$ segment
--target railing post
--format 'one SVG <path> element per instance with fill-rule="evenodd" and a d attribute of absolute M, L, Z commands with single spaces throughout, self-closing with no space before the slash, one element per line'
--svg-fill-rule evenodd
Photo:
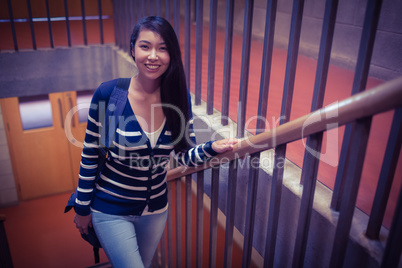
<path fill-rule="evenodd" d="M 237 173 L 238 159 L 229 162 L 228 186 L 227 191 L 227 210 L 226 217 L 225 240 L 224 263 L 224 267 L 228 268 L 232 268 L 232 257 L 233 241 L 234 223 L 235 207 L 236 201 L 237 179 Z"/>
<path fill-rule="evenodd" d="M 176 267 L 182 267 L 182 227 L 181 220 L 182 216 L 181 209 L 181 179 L 177 179 L 175 182 L 176 198 Z"/>
<path fill-rule="evenodd" d="M 101 44 L 104 44 L 103 27 L 102 14 L 102 6 L 101 2 L 103 1 L 99 0 L 98 1 L 98 7 L 99 19 L 100 35 L 100 40 Z"/>
<path fill-rule="evenodd" d="M 180 8 L 180 0 L 174 0 L 174 29 L 176 33 L 177 38 L 180 44 L 180 42 Z"/>
<path fill-rule="evenodd" d="M 238 107 L 237 130 L 237 137 L 240 138 L 244 137 L 245 125 L 245 118 L 246 114 L 248 85 L 249 73 L 250 51 L 251 43 L 252 25 L 252 21 L 254 4 L 254 0 L 247 0 L 245 5 L 244 22 L 243 35 L 242 56 L 240 84 L 239 97 Z"/>
<path fill-rule="evenodd" d="M 191 79 L 190 80 L 191 74 L 190 70 L 191 62 L 191 11 L 191 0 L 185 0 L 185 22 L 184 29 L 185 27 L 184 40 L 184 65 L 186 77 L 186 81 L 187 87 L 190 87 L 190 83 Z"/>
<path fill-rule="evenodd" d="M 313 205 L 316 181 L 319 163 L 319 158 L 313 156 L 309 150 L 313 150 L 318 155 L 321 151 L 323 132 L 308 136 L 304 158 L 301 179 L 303 186 L 303 192 L 301 202 L 293 259 L 293 267 L 303 267 L 311 216 Z M 319 54 L 311 111 L 312 112 L 322 107 L 323 103 L 329 65 L 330 57 L 338 4 L 338 0 L 327 0 L 325 9 L 323 26 L 322 30 Z"/>
<path fill-rule="evenodd" d="M 27 4 L 29 19 L 31 34 L 33 49 L 35 50 L 37 49 L 36 45 L 36 41 L 34 29 L 32 13 L 31 4 L 30 0 L 27 0 Z"/>
<path fill-rule="evenodd" d="M 276 147 L 272 180 L 271 192 L 270 196 L 269 207 L 269 212 L 267 228 L 267 232 L 265 249 L 264 258 L 264 267 L 274 267 L 274 261 L 276 242 L 277 237 L 276 236 L 278 227 L 282 188 L 283 176 L 284 169 L 282 165 L 284 164 L 284 156 L 286 152 L 286 145 L 281 145 Z"/>
<path fill-rule="evenodd" d="M 222 97 L 222 112 L 221 125 L 228 125 L 229 111 L 229 104 L 231 77 L 231 68 L 232 52 L 233 34 L 234 0 L 227 0 L 226 9 L 226 18 L 225 39 L 224 62 L 223 78 Z"/>
<path fill-rule="evenodd" d="M 209 115 L 213 114 L 214 102 L 214 94 L 215 72 L 216 46 L 216 39 L 217 17 L 217 0 L 210 0 L 210 7 L 209 42 L 208 66 L 208 74 L 207 97 L 207 114 Z"/>
<path fill-rule="evenodd" d="M 364 159 L 366 152 L 372 117 L 361 119 L 352 125 L 351 140 L 349 152 L 349 161 L 345 176 L 348 182 L 345 186 L 341 204 L 340 211 L 333 244 L 332 252 L 329 265 L 330 268 L 342 267 L 343 266 L 349 234 L 353 217 L 359 184 L 360 182 Z"/>
<path fill-rule="evenodd" d="M 268 0 L 267 3 L 266 13 L 265 30 L 264 37 L 263 56 L 260 83 L 259 99 L 258 108 L 256 128 L 256 134 L 264 132 L 266 127 L 265 123 L 266 119 L 268 98 L 270 78 L 272 62 L 272 60 L 275 26 L 276 15 L 277 5 L 277 0 Z"/>
<path fill-rule="evenodd" d="M 173 267 L 173 215 L 172 208 L 170 205 L 168 208 L 167 233 L 167 238 L 168 258 L 168 267 L 171 268 Z M 173 182 L 169 183 L 168 184 L 168 200 L 173 200 L 172 197 L 172 186 Z"/>
<path fill-rule="evenodd" d="M 86 21 L 85 8 L 85 4 L 84 0 L 81 0 L 81 6 L 82 18 L 83 34 L 84 44 L 87 45 L 88 45 L 87 36 Z"/>
<path fill-rule="evenodd" d="M 10 22 L 13 38 L 14 46 L 14 50 L 17 51 L 18 51 L 18 45 L 16 36 L 16 32 L 14 22 L 13 13 L 12 9 L 11 0 L 7 0 L 8 11 L 9 11 Z"/>
<path fill-rule="evenodd" d="M 212 268 L 216 267 L 216 260 L 217 238 L 217 230 L 218 218 L 217 220 L 218 212 L 219 190 L 219 169 L 220 165 L 212 168 L 211 185 L 211 203 L 210 220 L 210 224 L 209 257 L 209 267 Z"/>
<path fill-rule="evenodd" d="M 196 266 L 197 268 L 201 268 L 202 267 L 203 249 L 202 251 L 203 245 L 203 212 L 204 206 L 203 202 L 204 194 L 204 171 L 201 171 L 197 172 L 197 206 L 196 227 L 197 231 L 196 232 Z"/>
<path fill-rule="evenodd" d="M 254 226 L 256 206 L 257 193 L 258 181 L 259 163 L 260 153 L 255 153 L 250 156 L 250 167 L 249 176 L 247 197 L 246 210 L 246 219 L 244 235 L 243 256 L 242 263 L 242 267 L 245 268 L 250 267 L 251 261 L 251 256 L 253 245 L 253 240 Z"/>
<path fill-rule="evenodd" d="M 367 5 L 359 51 L 356 67 L 352 90 L 352 95 L 364 91 L 366 87 L 368 75 L 374 44 L 377 27 L 381 10 L 382 0 L 368 0 Z M 343 192 L 345 181 L 345 174 L 347 171 L 349 159 L 348 158 L 348 151 L 351 146 L 351 125 L 347 124 L 345 129 L 341 151 L 339 165 L 337 171 L 331 204 L 331 208 L 336 211 L 338 211 L 341 205 Z"/>
<path fill-rule="evenodd" d="M 170 13 L 170 0 L 165 0 L 165 19 L 169 21 L 170 22 L 171 22 Z"/>
<path fill-rule="evenodd" d="M 384 218 L 386 207 L 390 193 L 401 148 L 402 138 L 402 108 L 399 108 L 394 111 L 394 116 L 389 136 L 385 154 L 377 187 L 366 233 L 366 236 L 371 239 L 378 239 L 382 223 Z"/>
<path fill-rule="evenodd" d="M 54 48 L 54 44 L 52 31 L 50 15 L 49 6 L 49 1 L 47 0 L 45 2 L 46 6 L 46 10 L 48 25 L 49 34 L 50 44 L 51 48 Z"/>
<path fill-rule="evenodd" d="M 301 30 L 304 5 L 304 0 L 295 0 L 293 3 L 291 23 L 289 38 L 289 43 L 286 68 L 283 97 L 282 100 L 280 125 L 281 125 L 289 121 L 291 109 L 295 77 Z M 284 168 L 284 163 L 286 155 L 286 144 L 283 144 L 276 147 L 275 153 L 270 203 L 265 253 L 264 260 L 264 267 L 274 267 L 274 261 L 276 242 L 276 237 L 279 219 L 279 212 L 281 201 L 281 196 Z"/>
<path fill-rule="evenodd" d="M 401 258 L 402 248 L 401 242 L 402 240 L 402 188 L 399 193 L 399 197 L 390 231 L 387 242 L 385 250 L 383 255 L 383 259 L 381 264 L 381 268 L 389 268 L 398 267 Z"/>
<path fill-rule="evenodd" d="M 200 105 L 201 103 L 201 94 L 202 84 L 201 86 L 202 78 L 202 51 L 203 43 L 202 45 L 203 36 L 202 38 L 203 30 L 203 0 L 197 0 L 196 3 L 197 7 L 196 20 L 196 46 L 195 79 L 195 105 Z"/>
<path fill-rule="evenodd" d="M 191 175 L 187 175 L 185 178 L 185 184 L 186 188 L 185 193 L 186 193 L 185 202 L 186 224 L 185 228 L 186 232 L 185 249 L 186 247 L 185 254 L 186 264 L 185 266 L 189 268 L 191 267 L 191 246 L 192 246 L 191 242 L 192 234 L 191 236 L 192 230 L 192 226 L 191 222 L 192 214 L 192 179 Z"/>
<path fill-rule="evenodd" d="M 165 230 L 162 236 L 160 243 L 161 260 L 161 267 L 166 267 L 166 242 L 167 230 L 165 226 Z"/>

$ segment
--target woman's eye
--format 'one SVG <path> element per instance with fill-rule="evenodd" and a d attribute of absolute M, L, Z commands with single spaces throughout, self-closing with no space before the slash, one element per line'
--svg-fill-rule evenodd
<path fill-rule="evenodd" d="M 160 50 L 163 51 L 167 51 L 167 47 L 160 47 Z"/>
<path fill-rule="evenodd" d="M 149 48 L 148 47 L 147 45 L 140 45 L 140 48 L 145 49 Z"/>

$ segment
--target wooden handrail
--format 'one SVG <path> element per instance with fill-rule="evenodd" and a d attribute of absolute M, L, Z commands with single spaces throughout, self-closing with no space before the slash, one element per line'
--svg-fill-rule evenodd
<path fill-rule="evenodd" d="M 168 171 L 167 176 L 168 181 L 190 174 L 222 164 L 229 162 L 237 158 L 241 158 L 248 155 L 274 148 L 279 145 L 284 144 L 301 139 L 313 134 L 339 127 L 346 124 L 362 118 L 375 115 L 402 106 L 402 76 L 393 80 L 380 85 L 376 88 L 359 93 L 339 102 L 334 103 L 316 111 L 279 126 L 269 131 L 253 136 L 249 139 L 243 140 L 234 146 L 233 150 L 218 155 L 202 165 L 195 167 L 188 167 L 180 166 L 174 169 Z"/>

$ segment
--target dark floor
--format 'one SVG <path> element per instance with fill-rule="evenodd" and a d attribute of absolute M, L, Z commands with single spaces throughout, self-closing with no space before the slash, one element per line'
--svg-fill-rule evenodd
<path fill-rule="evenodd" d="M 56 267 L 60 268 L 87 267 L 95 264 L 92 248 L 89 244 L 82 239 L 73 222 L 74 212 L 64 213 L 64 207 L 71 193 L 58 195 L 38 199 L 26 202 L 21 202 L 18 206 L 0 209 L 0 214 L 6 215 L 5 226 L 13 262 L 15 268 L 25 268 L 32 267 L 51 268 Z M 101 262 L 106 262 L 107 260 L 102 250 L 100 252 Z"/>

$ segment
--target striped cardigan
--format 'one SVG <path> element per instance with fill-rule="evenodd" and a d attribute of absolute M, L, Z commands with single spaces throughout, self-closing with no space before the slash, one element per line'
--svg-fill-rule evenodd
<path fill-rule="evenodd" d="M 107 107 L 107 102 L 118 80 L 113 80 L 101 84 L 94 94 L 89 111 L 84 146 L 81 157 L 77 199 L 76 200 L 76 213 L 80 215 L 89 215 L 91 210 L 117 215 L 141 215 L 147 205 L 149 213 L 164 208 L 167 204 L 167 185 L 166 181 L 167 167 L 171 153 L 174 152 L 173 148 L 171 133 L 166 123 L 155 146 L 151 148 L 149 140 L 137 121 L 128 100 L 113 138 L 112 146 L 109 150 L 108 158 L 98 178 L 95 178 L 98 165 L 102 123 L 102 107 Z M 187 166 L 193 166 L 201 164 L 209 158 L 217 154 L 212 148 L 212 142 L 210 141 L 174 155 L 176 160 L 181 164 Z M 191 119 L 189 127 L 190 134 L 193 144 L 195 144 L 195 137 Z"/>

